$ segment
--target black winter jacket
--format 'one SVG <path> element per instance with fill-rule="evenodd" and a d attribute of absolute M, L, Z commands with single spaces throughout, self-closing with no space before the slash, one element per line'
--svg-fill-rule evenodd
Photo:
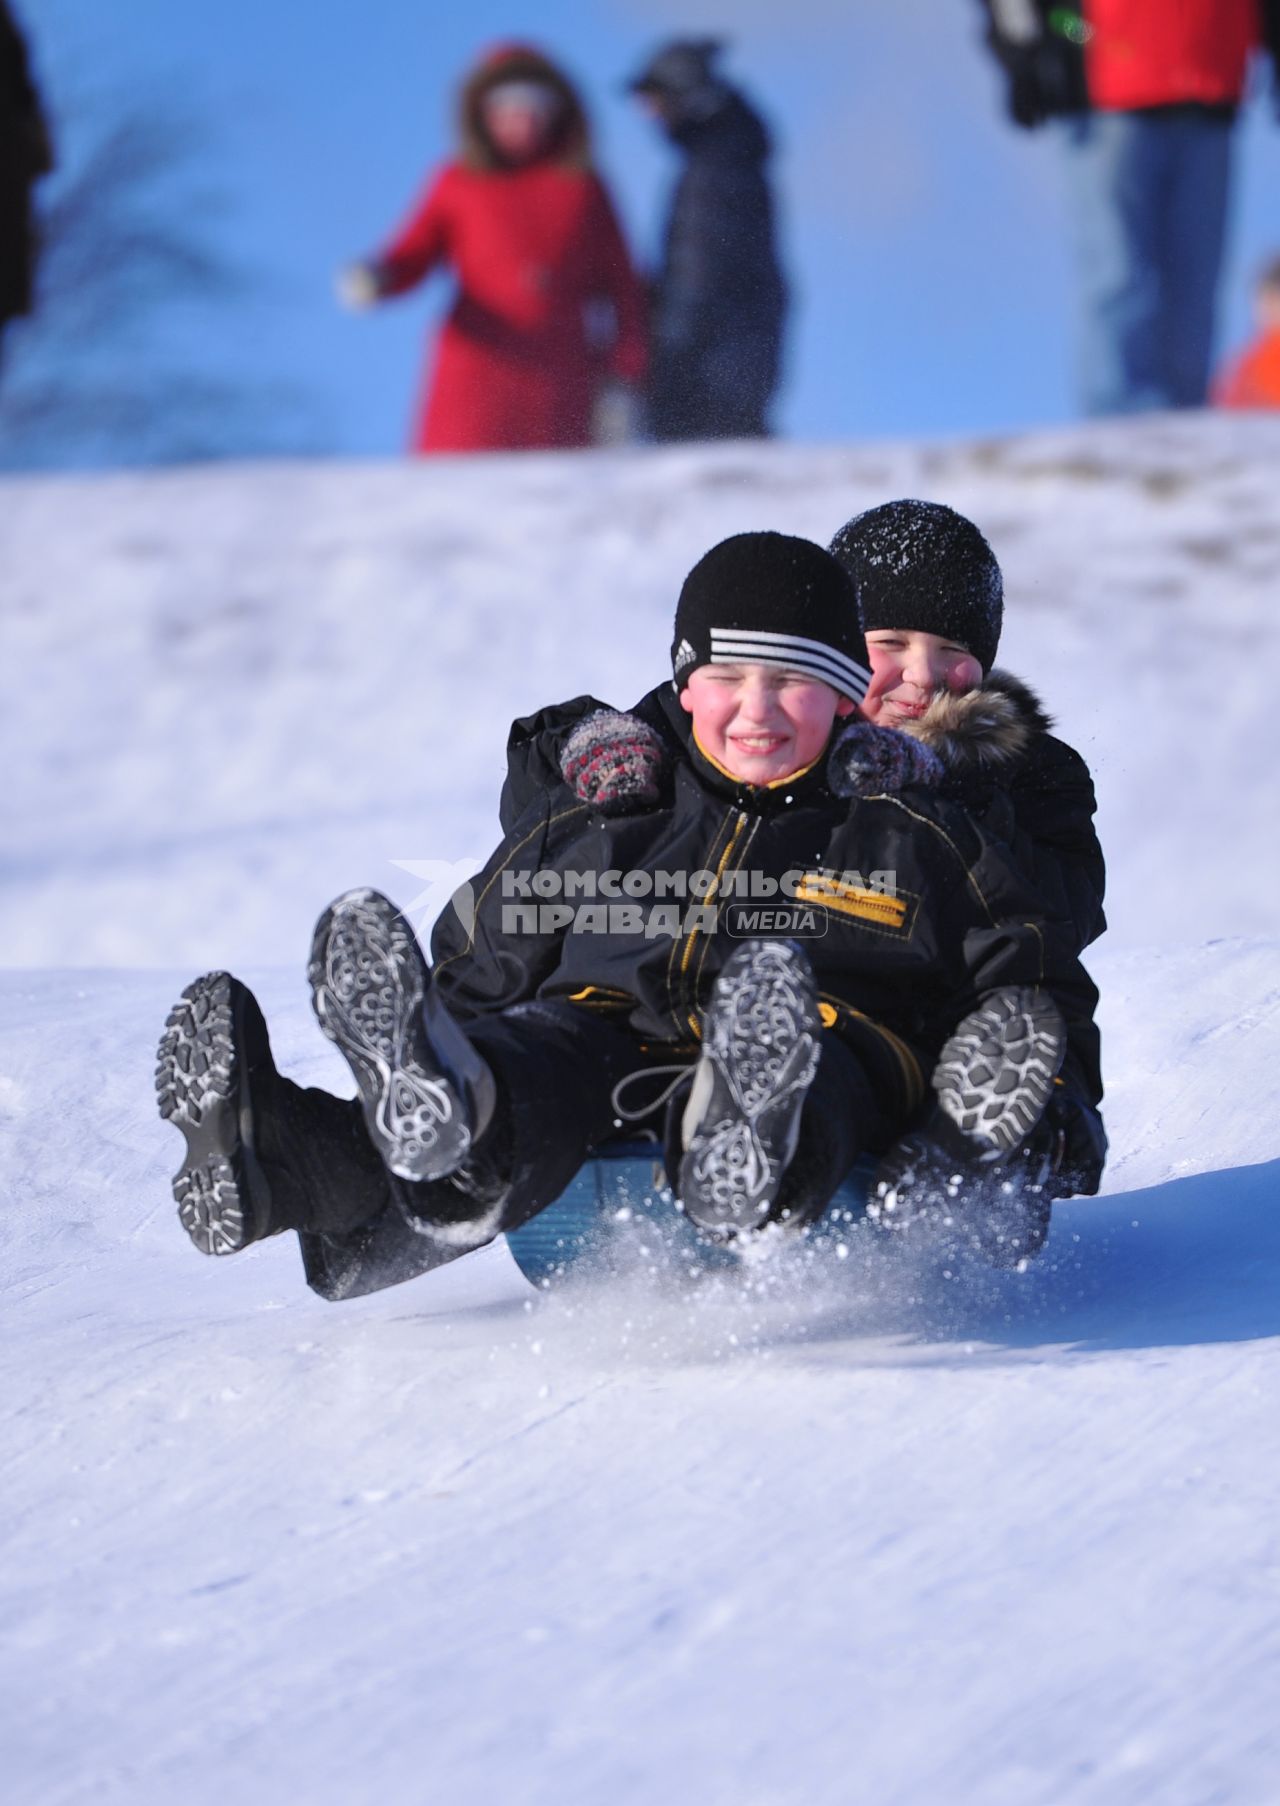
<path fill-rule="evenodd" d="M 1078 950 L 1088 945 L 1104 931 L 1105 864 L 1093 821 L 1097 803 L 1089 771 L 1080 755 L 1050 732 L 1051 721 L 1033 692 L 1016 678 L 997 669 L 972 693 L 937 698 L 911 732 L 938 753 L 948 771 L 941 793 L 968 809 L 988 835 L 1004 843 L 1041 894 L 1050 915 L 1072 921 Z M 561 786 L 560 755 L 564 740 L 576 724 L 607 705 L 581 696 L 514 722 L 508 740 L 508 769 L 500 806 L 502 829 L 508 832 L 540 792 Z M 687 753 L 691 723 L 668 681 L 648 693 L 631 711 L 660 733 L 673 759 Z"/>
<path fill-rule="evenodd" d="M 708 117 L 674 123 L 669 131 L 683 158 L 666 226 L 662 263 L 655 282 L 651 320 L 651 398 L 660 406 L 679 402 L 678 385 L 685 380 L 709 389 L 744 382 L 754 387 L 761 406 L 774 385 L 787 295 L 775 248 L 773 201 L 765 171 L 771 145 L 763 123 L 740 96 L 729 90 L 723 103 Z"/>
<path fill-rule="evenodd" d="M 1030 688 L 1008 673 L 994 669 L 979 687 L 966 693 L 937 695 L 921 720 L 903 729 L 936 751 L 948 772 L 940 792 L 963 803 L 990 834 L 1007 845 L 1026 874 L 1034 880 L 1052 914 L 1073 921 L 1079 947 L 1086 947 L 1104 931 L 1105 864 L 1093 821 L 1097 805 L 1093 782 L 1083 757 L 1049 731 L 1053 723 Z"/>
<path fill-rule="evenodd" d="M 433 962 L 444 999 L 462 1020 L 535 997 L 567 998 L 618 1014 L 641 1040 L 692 1052 L 714 977 L 776 883 L 823 918 L 825 931 L 807 942 L 827 1022 L 896 1095 L 905 1118 L 916 1107 L 942 1041 L 977 1000 L 998 985 L 1045 985 L 1068 1019 L 1075 1090 L 1094 1104 L 1101 1096 L 1093 985 L 1078 962 L 1073 925 L 1054 919 L 1007 849 L 980 828 L 962 806 L 918 784 L 893 794 L 880 774 L 860 775 L 847 756 L 848 748 L 898 736 L 858 723 L 837 736 L 829 759 L 782 785 L 763 790 L 729 778 L 694 749 L 673 760 L 669 798 L 662 807 L 606 817 L 560 785 L 538 789 L 472 887 L 474 922 L 465 922 L 451 904 L 432 934 Z M 604 894 L 616 908 L 631 908 L 630 927 L 594 933 L 604 918 L 575 917 L 572 932 L 563 923 L 573 907 L 601 906 L 581 875 L 684 873 L 686 895 L 673 901 L 613 878 Z M 571 898 L 565 874 L 574 874 L 578 892 Z"/>

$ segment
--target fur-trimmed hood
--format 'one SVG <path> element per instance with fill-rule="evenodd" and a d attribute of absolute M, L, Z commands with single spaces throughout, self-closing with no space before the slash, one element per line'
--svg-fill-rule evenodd
<path fill-rule="evenodd" d="M 483 126 L 482 102 L 487 90 L 502 83 L 532 81 L 550 89 L 560 99 L 561 115 L 552 140 L 541 160 L 574 170 L 591 168 L 590 134 L 583 102 L 567 76 L 545 55 L 529 45 L 509 44 L 488 52 L 473 69 L 460 90 L 458 102 L 458 125 L 461 161 L 469 168 L 495 172 L 503 167 Z"/>
<path fill-rule="evenodd" d="M 1004 671 L 994 669 L 978 687 L 963 693 L 941 692 L 917 721 L 893 728 L 856 722 L 838 735 L 832 749 L 828 776 L 835 793 L 848 796 L 875 794 L 878 789 L 891 792 L 913 783 L 938 788 L 948 777 L 961 780 L 978 776 L 999 781 L 1008 777 L 1013 767 L 1025 761 L 1036 737 L 1047 735 L 1053 723 L 1034 692 L 1019 679 Z"/>
<path fill-rule="evenodd" d="M 996 669 L 974 690 L 961 693 L 940 692 L 917 722 L 902 725 L 901 730 L 932 750 L 951 772 L 981 770 L 993 775 L 1023 760 L 1035 736 L 1049 732 L 1053 724 L 1033 690 L 1010 673 Z"/>

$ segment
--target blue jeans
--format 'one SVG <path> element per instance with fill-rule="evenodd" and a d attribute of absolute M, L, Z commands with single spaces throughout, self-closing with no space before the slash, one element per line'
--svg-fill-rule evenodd
<path fill-rule="evenodd" d="M 1098 112 L 1063 122 L 1074 210 L 1080 312 L 1078 354 L 1083 406 L 1092 415 L 1199 406 L 1205 402 L 1211 370 L 1216 294 L 1225 240 L 1233 132 L 1230 122 L 1190 108 L 1176 113 Z"/>

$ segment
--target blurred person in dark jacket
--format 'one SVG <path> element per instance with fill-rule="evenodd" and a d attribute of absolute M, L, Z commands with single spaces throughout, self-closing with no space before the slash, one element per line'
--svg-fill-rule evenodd
<path fill-rule="evenodd" d="M 37 248 L 31 202 L 32 190 L 37 180 L 53 168 L 53 152 L 49 132 L 30 70 L 25 42 L 5 0 L 0 0 L 0 336 L 11 320 L 31 312 Z"/>
<path fill-rule="evenodd" d="M 767 409 L 778 383 L 786 291 L 775 248 L 774 207 L 766 169 L 772 146 L 766 126 L 740 93 L 720 76 L 716 66 L 721 46 L 712 40 L 675 40 L 664 45 L 627 85 L 666 133 L 682 158 L 666 227 L 661 266 L 653 283 L 650 368 L 646 394 L 649 432 L 657 442 L 767 435 Z"/>
<path fill-rule="evenodd" d="M 1246 92 L 1251 58 L 1264 49 L 1280 68 L 1280 0 L 1082 0 L 1066 5 L 1044 0 L 981 0 L 988 22 L 987 40 L 1006 74 L 1009 115 L 1024 128 L 1061 118 L 1076 218 L 1081 393 L 1085 411 L 1095 415 L 1202 406 L 1206 400 L 1229 203 L 1235 117 Z"/>

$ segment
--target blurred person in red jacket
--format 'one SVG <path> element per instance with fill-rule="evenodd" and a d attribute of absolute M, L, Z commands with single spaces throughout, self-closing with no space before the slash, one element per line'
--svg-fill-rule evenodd
<path fill-rule="evenodd" d="M 459 94 L 459 154 L 434 176 L 401 229 L 379 254 L 342 272 L 338 291 L 348 306 L 363 307 L 413 288 L 435 269 L 448 267 L 457 278 L 457 296 L 440 335 L 413 443 L 418 452 L 446 452 L 588 446 L 598 394 L 610 379 L 634 387 L 645 369 L 644 298 L 606 188 L 591 164 L 588 125 L 582 103 L 566 76 L 538 51 L 519 44 L 489 52 L 466 79 Z"/>
<path fill-rule="evenodd" d="M 1280 69 L 1280 0 L 982 0 L 989 21 L 988 40 L 1007 74 L 1009 114 L 1024 128 L 1061 117 L 1076 220 L 1080 379 L 1085 410 L 1094 415 L 1201 406 L 1206 400 L 1211 368 L 1217 293 L 1227 227 L 1236 116 L 1248 90 L 1251 61 L 1263 50 Z"/>
<path fill-rule="evenodd" d="M 1225 367 L 1215 386 L 1214 399 L 1219 406 L 1238 409 L 1280 409 L 1280 255 L 1272 259 L 1260 273 L 1255 290 L 1255 315 L 1258 329 L 1255 337 L 1241 353 Z"/>

